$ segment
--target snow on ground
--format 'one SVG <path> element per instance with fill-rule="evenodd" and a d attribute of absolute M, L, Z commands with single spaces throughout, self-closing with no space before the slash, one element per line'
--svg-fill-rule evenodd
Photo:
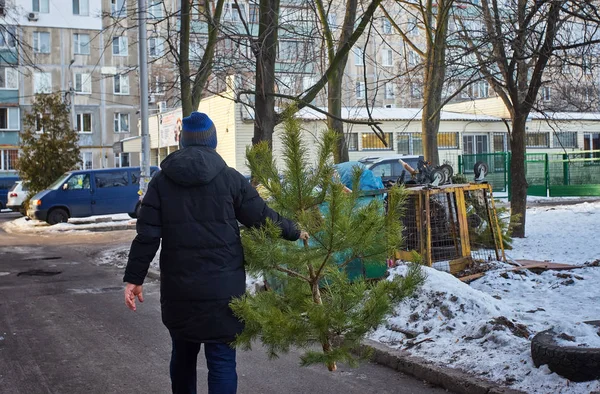
<path fill-rule="evenodd" d="M 566 271 L 548 271 L 538 274 L 525 270 L 521 272 L 506 272 L 511 266 L 498 263 L 494 269 L 469 285 L 444 272 L 425 267 L 428 278 L 416 295 L 400 305 L 385 326 L 372 333 L 371 338 L 394 348 L 400 348 L 444 366 L 458 368 L 530 393 L 567 393 L 580 394 L 600 391 L 600 381 L 573 383 L 552 372 L 545 366 L 536 369 L 531 359 L 530 340 L 536 333 L 553 327 L 556 332 L 575 337 L 575 342 L 560 341 L 566 346 L 600 347 L 600 335 L 597 328 L 582 322 L 600 319 L 600 267 L 594 266 Z M 512 258 L 552 261 L 580 265 L 600 259 L 600 244 L 596 238 L 600 232 L 600 201 L 566 206 L 528 208 L 526 239 L 514 241 L 514 250 L 508 252 Z M 409 339 L 398 329 L 412 331 L 418 334 L 414 339 Z M 404 265 L 391 270 L 392 275 L 400 275 L 407 269 Z"/>
<path fill-rule="evenodd" d="M 72 231 L 81 230 L 89 230 L 106 227 L 116 226 L 120 226 L 124 224 L 135 223 L 135 221 L 130 218 L 128 214 L 116 214 L 112 215 L 103 215 L 81 218 L 70 218 L 67 223 L 60 223 L 52 226 L 45 222 L 36 220 L 31 220 L 26 217 L 23 217 L 4 223 L 3 229 L 8 232 L 24 232 L 47 233 Z"/>
<path fill-rule="evenodd" d="M 512 259 L 528 259 L 580 265 L 588 261 L 593 261 L 600 258 L 600 244 L 596 238 L 600 231 L 600 201 L 590 203 L 586 202 L 581 204 L 556 206 L 550 207 L 546 206 L 532 207 L 527 210 L 526 225 L 526 239 L 515 239 L 513 244 L 514 250 L 506 252 Z"/>

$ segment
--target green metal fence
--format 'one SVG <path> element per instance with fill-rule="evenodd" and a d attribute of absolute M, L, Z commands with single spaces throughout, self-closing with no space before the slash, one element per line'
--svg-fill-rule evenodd
<path fill-rule="evenodd" d="M 600 196 L 600 151 L 583 151 L 563 154 L 526 153 L 526 179 L 528 183 L 528 195 L 535 196 Z M 486 179 L 492 186 L 494 192 L 510 192 L 510 164 L 511 156 L 510 152 L 488 154 L 462 155 L 458 159 L 459 173 L 464 174 L 468 177 L 473 173 L 473 167 L 476 162 L 481 161 L 487 163 L 489 171 Z"/>
<path fill-rule="evenodd" d="M 548 192 L 548 179 L 547 175 L 548 167 L 548 154 L 544 153 L 526 153 L 525 168 L 526 176 L 526 180 L 528 184 L 527 194 L 531 196 L 539 196 L 546 197 Z"/>
<path fill-rule="evenodd" d="M 553 154 L 549 155 L 548 169 L 549 190 L 550 196 L 600 196 L 600 151 L 587 151 L 565 154 Z"/>

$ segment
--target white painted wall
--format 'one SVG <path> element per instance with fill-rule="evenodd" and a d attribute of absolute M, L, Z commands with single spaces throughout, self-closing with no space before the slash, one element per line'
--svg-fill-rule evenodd
<path fill-rule="evenodd" d="M 73 0 L 48 0 L 48 13 L 38 12 L 38 21 L 30 21 L 27 17 L 28 13 L 33 12 L 33 0 L 12 0 L 15 8 L 9 8 L 10 15 L 18 24 L 22 26 L 63 28 L 93 30 L 102 30 L 102 0 L 79 0 L 88 2 L 88 15 L 73 15 Z M 46 0 L 38 0 L 42 2 Z"/>

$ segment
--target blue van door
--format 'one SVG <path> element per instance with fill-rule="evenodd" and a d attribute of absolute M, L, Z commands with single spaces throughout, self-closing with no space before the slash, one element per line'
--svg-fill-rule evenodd
<path fill-rule="evenodd" d="M 119 213 L 130 213 L 130 201 L 137 198 L 137 188 L 129 185 L 129 176 L 128 172 L 125 168 L 124 170 L 113 170 L 105 172 L 94 172 L 94 191 L 92 201 L 92 211 L 94 215 L 101 215 Z"/>
<path fill-rule="evenodd" d="M 92 193 L 90 178 L 90 174 L 87 173 L 72 175 L 66 182 L 66 188 L 62 186 L 54 192 L 56 195 L 55 203 L 61 205 L 63 204 L 69 207 L 71 217 L 81 217 L 90 216 L 92 211 L 91 209 Z"/>

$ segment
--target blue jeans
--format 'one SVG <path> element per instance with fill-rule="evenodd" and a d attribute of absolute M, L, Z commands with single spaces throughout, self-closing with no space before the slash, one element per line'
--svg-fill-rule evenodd
<path fill-rule="evenodd" d="M 205 343 L 204 345 L 208 371 L 208 390 L 209 394 L 235 394 L 237 390 L 236 355 L 236 351 L 225 343 Z M 197 357 L 200 350 L 201 344 L 182 340 L 178 340 L 172 337 L 172 352 L 170 366 L 170 372 L 173 394 L 197 394 L 197 378 L 196 374 L 197 362 Z"/>

